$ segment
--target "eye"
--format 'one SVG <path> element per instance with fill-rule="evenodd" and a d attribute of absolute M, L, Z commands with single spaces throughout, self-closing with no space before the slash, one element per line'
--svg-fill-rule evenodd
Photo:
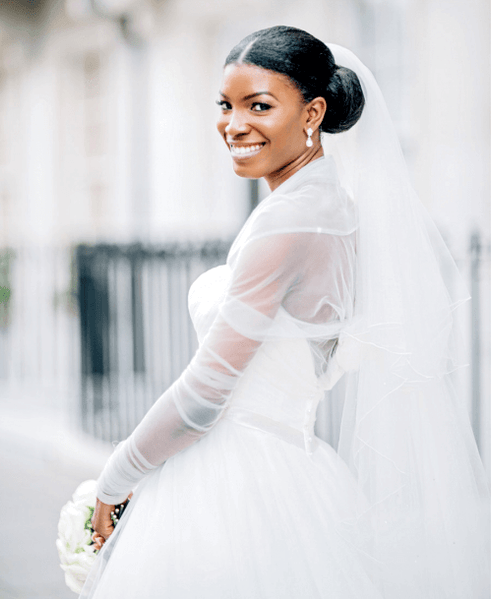
<path fill-rule="evenodd" d="M 252 111 L 257 112 L 263 112 L 272 108 L 270 104 L 264 103 L 256 102 L 252 104 L 251 109 Z"/>
<path fill-rule="evenodd" d="M 223 110 L 221 111 L 229 110 L 232 108 L 229 102 L 228 102 L 224 100 L 216 100 L 216 104 Z"/>

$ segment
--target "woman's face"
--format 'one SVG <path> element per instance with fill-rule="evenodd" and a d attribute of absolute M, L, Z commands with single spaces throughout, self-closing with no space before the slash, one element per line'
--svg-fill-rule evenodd
<path fill-rule="evenodd" d="M 310 117 L 309 106 L 303 102 L 302 96 L 287 77 L 259 67 L 245 64 L 229 64 L 224 70 L 222 85 L 218 102 L 221 108 L 221 114 L 217 123 L 217 128 L 229 149 L 233 162 L 233 167 L 237 175 L 253 179 L 264 177 L 272 190 L 282 183 L 308 162 L 322 155 L 321 145 L 316 143 L 310 149 L 306 145 L 306 130 L 310 125 L 308 121 Z"/>

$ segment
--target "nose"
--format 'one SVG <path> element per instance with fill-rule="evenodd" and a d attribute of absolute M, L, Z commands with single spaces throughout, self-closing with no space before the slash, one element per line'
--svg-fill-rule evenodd
<path fill-rule="evenodd" d="M 232 110 L 229 116 L 228 122 L 225 128 L 225 133 L 231 137 L 235 137 L 242 134 L 248 133 L 249 129 L 246 118 L 243 111 L 239 110 Z"/>

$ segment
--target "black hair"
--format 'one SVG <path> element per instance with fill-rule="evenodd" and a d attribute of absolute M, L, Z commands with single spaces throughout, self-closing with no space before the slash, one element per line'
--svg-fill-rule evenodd
<path fill-rule="evenodd" d="M 365 101 L 360 82 L 354 71 L 336 65 L 332 53 L 325 44 L 307 32 L 293 27 L 277 26 L 252 33 L 236 45 L 226 58 L 225 65 L 233 63 L 244 63 L 263 68 L 287 76 L 299 90 L 306 103 L 320 96 L 326 99 L 327 109 L 320 130 L 327 133 L 338 133 L 349 129 L 360 119 Z"/>

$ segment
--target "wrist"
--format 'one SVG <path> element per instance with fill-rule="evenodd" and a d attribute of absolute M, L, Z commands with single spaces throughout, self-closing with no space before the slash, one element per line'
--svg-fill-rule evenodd
<path fill-rule="evenodd" d="M 124 503 L 127 499 L 131 493 L 131 490 L 115 495 L 111 494 L 107 494 L 98 487 L 96 495 L 97 500 L 102 504 L 107 506 L 111 506 L 112 508 L 116 505 Z"/>

